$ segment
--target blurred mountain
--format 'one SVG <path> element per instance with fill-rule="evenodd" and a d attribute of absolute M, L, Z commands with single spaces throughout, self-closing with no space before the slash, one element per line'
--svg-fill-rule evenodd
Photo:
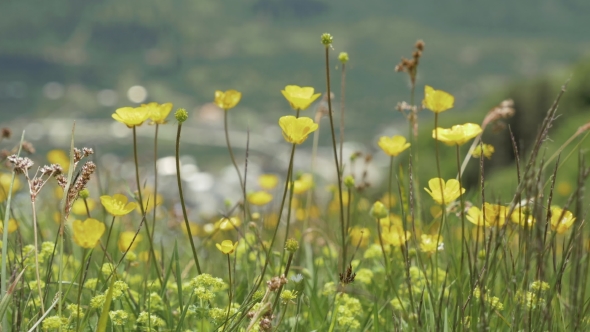
<path fill-rule="evenodd" d="M 426 46 L 419 70 L 419 99 L 424 83 L 452 92 L 457 97 L 457 109 L 469 109 L 476 100 L 516 79 L 521 79 L 564 68 L 590 53 L 590 2 L 586 0 L 522 0 L 518 1 L 422 0 L 403 2 L 383 0 L 352 1 L 300 0 L 68 0 L 37 1 L 0 1 L 0 114 L 3 120 L 25 117 L 107 118 L 116 107 L 131 105 L 136 101 L 174 101 L 176 106 L 194 109 L 212 100 L 214 90 L 237 89 L 243 92 L 243 99 L 239 107 L 248 112 L 250 121 L 275 122 L 278 115 L 289 111 L 279 91 L 287 84 L 310 85 L 321 91 L 325 90 L 323 49 L 319 42 L 320 33 L 329 32 L 335 37 L 332 55 L 332 78 L 338 96 L 340 73 L 336 59 L 338 52 L 347 51 L 351 59 L 347 67 L 347 104 L 349 128 L 352 137 L 367 141 L 381 128 L 399 118 L 394 109 L 397 102 L 410 99 L 406 75 L 393 72 L 401 56 L 409 57 L 416 39 L 425 39 Z"/>

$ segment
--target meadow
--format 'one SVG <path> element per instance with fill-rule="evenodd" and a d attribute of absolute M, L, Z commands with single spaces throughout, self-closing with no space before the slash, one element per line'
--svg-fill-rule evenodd
<path fill-rule="evenodd" d="M 425 43 L 417 40 L 409 58 L 402 58 L 395 70 L 409 80 L 408 102 L 400 100 L 395 109 L 405 118 L 406 135 L 381 136 L 376 144 L 389 161 L 384 183 L 370 183 L 367 170 L 374 156 L 362 150 L 344 158 L 343 147 L 346 136 L 346 53 L 333 54 L 332 35 L 325 33 L 315 45 L 325 51 L 325 88 L 289 85 L 275 89 L 292 109 L 291 114 L 276 114 L 276 126 L 282 131 L 284 150 L 289 153 L 288 167 L 279 173 L 267 173 L 248 183 L 249 141 L 233 142 L 228 122 L 243 95 L 238 90 L 216 91 L 211 99 L 223 114 L 227 156 L 239 180 L 238 200 L 225 199 L 224 209 L 214 218 L 200 219 L 185 201 L 186 184 L 182 177 L 182 128 L 191 113 L 168 102 L 118 108 L 112 114 L 113 121 L 124 124 L 131 133 L 128 143 L 134 181 L 115 177 L 97 166 L 95 150 L 76 144 L 76 128 L 73 124 L 70 146 L 39 157 L 23 135 L 4 128 L 1 133 L 0 213 L 3 217 L 0 315 L 3 331 L 493 331 L 568 331 L 589 329 L 590 288 L 590 239 L 585 221 L 589 206 L 584 194 L 590 172 L 583 143 L 590 131 L 590 122 L 577 127 L 564 142 L 550 142 L 562 95 L 567 94 L 566 81 L 541 121 L 534 123 L 537 138 L 524 149 L 505 122 L 516 115 L 513 100 L 499 100 L 480 121 L 439 126 L 454 110 L 455 96 L 417 79 Z M 499 193 L 490 190 L 485 168 L 500 148 L 482 141 L 485 133 L 495 131 L 509 139 L 515 162 L 512 172 L 517 182 Z M 161 125 L 176 127 L 174 196 L 164 196 L 158 180 L 158 135 Z M 328 184 L 317 176 L 316 155 L 327 152 L 333 161 L 330 167 L 336 181 Z M 298 152 L 303 144 L 312 148 L 311 164 L 299 169 Z M 153 127 L 152 148 L 139 140 L 137 127 Z M 576 180 L 573 184 L 556 181 L 563 164 Z M 464 184 L 464 172 L 469 166 L 478 173 L 474 186 Z M 319 149 L 320 119 L 323 133 L 329 133 L 329 150 Z M 235 144 L 246 145 L 245 165 L 239 164 Z M 138 162 L 145 155 L 153 156 L 152 163 Z M 339 75 L 329 72 L 338 64 Z M 559 148 L 547 150 L 549 143 Z"/>

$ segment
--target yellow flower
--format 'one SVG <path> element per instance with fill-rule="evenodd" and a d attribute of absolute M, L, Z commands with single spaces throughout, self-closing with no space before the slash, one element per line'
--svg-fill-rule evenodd
<path fill-rule="evenodd" d="M 18 225 L 15 220 L 11 218 L 8 222 L 8 234 L 10 234 L 17 230 L 18 226 Z M 4 233 L 3 232 L 3 223 L 4 222 L 0 221 L 0 234 Z"/>
<path fill-rule="evenodd" d="M 235 250 L 237 248 L 238 242 L 235 242 L 235 244 L 230 240 L 223 240 L 221 244 L 217 243 L 216 246 L 223 254 L 232 254 Z"/>
<path fill-rule="evenodd" d="M 264 191 L 258 191 L 253 193 L 249 194 L 247 198 L 249 203 L 254 205 L 261 206 L 265 205 L 272 201 L 273 197 L 272 195 Z"/>
<path fill-rule="evenodd" d="M 488 227 L 493 226 L 488 223 L 487 213 L 484 220 L 484 218 L 483 212 L 477 207 L 473 206 L 468 210 L 466 219 L 477 226 L 486 226 Z"/>
<path fill-rule="evenodd" d="M 287 142 L 295 144 L 300 144 L 304 142 L 307 138 L 309 134 L 317 130 L 318 126 L 311 118 L 307 117 L 303 117 L 297 118 L 293 116 L 284 116 L 279 119 L 279 124 L 282 130 L 283 136 Z"/>
<path fill-rule="evenodd" d="M 517 207 L 513 212 L 511 216 L 511 221 L 523 227 L 525 227 L 525 226 L 529 228 L 533 226 L 533 225 L 536 221 L 535 219 L 526 208 L 523 208 Z"/>
<path fill-rule="evenodd" d="M 438 250 L 442 250 L 443 246 L 444 246 L 443 242 L 443 238 L 442 235 L 437 238 L 435 235 L 431 235 L 423 234 L 421 236 L 420 248 L 422 252 L 433 253 L 437 251 Z"/>
<path fill-rule="evenodd" d="M 484 157 L 488 158 L 486 159 L 491 159 L 492 154 L 495 152 L 495 148 L 492 145 L 486 144 L 479 145 L 479 143 L 472 152 L 472 156 L 476 158 L 480 158 L 483 152 Z"/>
<path fill-rule="evenodd" d="M 86 215 L 87 213 L 89 211 L 95 210 L 94 209 L 96 205 L 95 201 L 93 199 L 89 198 L 86 199 L 86 204 L 85 204 L 84 200 L 80 198 L 80 199 L 76 200 L 73 205 L 71 210 L 73 214 L 82 215 Z M 88 211 L 87 212 L 86 205 L 87 203 L 88 207 Z"/>
<path fill-rule="evenodd" d="M 9 192 L 12 179 L 12 174 L 6 173 L 0 173 L 0 202 L 2 202 L 6 200 L 8 196 L 8 192 Z M 13 195 L 19 188 L 20 190 L 21 185 L 20 180 L 16 177 L 15 177 L 13 185 Z"/>
<path fill-rule="evenodd" d="M 116 110 L 112 115 L 113 119 L 120 122 L 124 124 L 130 128 L 141 125 L 145 121 L 149 118 L 151 114 L 145 109 L 141 107 L 134 108 L 132 107 L 124 107 Z"/>
<path fill-rule="evenodd" d="M 224 217 L 215 223 L 214 227 L 215 229 L 224 230 L 228 230 L 235 229 L 241 225 L 241 219 L 237 217 L 233 217 L 227 218 L 228 217 Z"/>
<path fill-rule="evenodd" d="M 151 115 L 148 117 L 152 120 L 151 124 L 162 124 L 166 123 L 166 119 L 172 109 L 173 105 L 174 104 L 170 103 L 159 104 L 156 102 L 152 102 L 147 104 L 142 104 L 140 108 L 142 108 Z"/>
<path fill-rule="evenodd" d="M 406 142 L 406 137 L 398 135 L 396 136 L 388 137 L 384 136 L 380 137 L 378 144 L 383 151 L 390 156 L 396 156 L 408 148 L 411 144 Z"/>
<path fill-rule="evenodd" d="M 573 224 L 576 219 L 570 211 L 564 210 L 554 205 L 551 209 L 551 229 L 559 234 L 565 233 Z"/>
<path fill-rule="evenodd" d="M 151 211 L 157 206 L 161 205 L 163 201 L 163 196 L 159 194 L 157 194 L 154 199 L 154 194 L 153 189 L 152 189 L 148 187 L 146 189 L 142 191 L 143 206 L 146 213 Z M 136 203 L 136 211 L 141 214 L 141 208 L 139 204 L 140 203 Z M 136 198 L 137 196 L 137 191 L 136 193 Z"/>
<path fill-rule="evenodd" d="M 382 238 L 384 243 L 397 247 L 403 245 L 411 236 L 411 232 L 407 231 L 405 233 L 401 227 L 394 226 L 390 228 L 384 228 L 382 234 Z"/>
<path fill-rule="evenodd" d="M 366 247 L 368 245 L 370 236 L 370 230 L 367 228 L 361 228 L 356 226 L 349 230 L 350 242 L 351 246 L 354 247 L 358 246 L 362 248 Z"/>
<path fill-rule="evenodd" d="M 308 173 L 306 173 L 302 175 L 298 179 L 293 182 L 293 186 L 294 194 L 300 194 L 304 193 L 308 190 L 313 187 L 314 184 L 312 175 Z"/>
<path fill-rule="evenodd" d="M 454 103 L 454 99 L 453 95 L 441 90 L 436 90 L 430 86 L 426 85 L 425 88 L 425 96 L 423 102 L 423 107 L 429 109 L 435 113 L 439 113 L 449 109 L 453 107 Z"/>
<path fill-rule="evenodd" d="M 433 130 L 432 137 L 450 146 L 455 145 L 461 145 L 467 142 L 480 134 L 482 131 L 481 127 L 477 124 L 469 123 L 464 124 L 452 126 L 450 129 L 446 128 L 437 128 Z"/>
<path fill-rule="evenodd" d="M 445 183 L 444 179 L 438 178 L 431 178 L 428 183 L 430 189 L 424 188 L 432 197 L 438 204 L 449 204 L 455 200 L 465 192 L 465 188 L 461 188 L 458 180 L 454 179 L 450 179 Z"/>
<path fill-rule="evenodd" d="M 56 149 L 52 150 L 47 153 L 47 157 L 48 161 L 52 164 L 58 164 L 62 167 L 64 172 L 67 172 L 69 168 L 70 160 L 70 159 L 64 150 L 63 150 Z"/>
<path fill-rule="evenodd" d="M 214 103 L 219 107 L 227 111 L 228 110 L 234 107 L 238 104 L 241 99 L 241 93 L 235 90 L 228 90 L 224 92 L 217 90 L 215 92 L 215 96 Z"/>
<path fill-rule="evenodd" d="M 287 100 L 290 104 L 291 107 L 295 110 L 304 110 L 308 108 L 321 94 L 320 93 L 314 94 L 314 87 L 301 87 L 294 85 L 287 85 L 284 90 L 281 91 L 283 95 Z"/>
<path fill-rule="evenodd" d="M 258 182 L 259 186 L 263 189 L 267 190 L 271 190 L 275 188 L 278 183 L 278 179 L 279 180 L 277 176 L 273 174 L 264 174 L 260 176 L 259 175 Z"/>
<path fill-rule="evenodd" d="M 388 209 L 382 202 L 378 201 L 376 201 L 373 205 L 369 213 L 373 218 L 380 219 L 388 217 Z"/>
<path fill-rule="evenodd" d="M 104 224 L 97 220 L 92 218 L 87 218 L 84 222 L 80 220 L 75 220 L 72 225 L 73 227 L 73 238 L 75 243 L 81 247 L 90 249 L 95 247 L 98 243 L 106 228 Z"/>
<path fill-rule="evenodd" d="M 120 233 L 118 243 L 118 247 L 121 252 L 126 252 L 127 250 L 132 251 L 137 247 L 138 243 L 142 240 L 142 236 L 139 234 L 135 236 L 136 232 L 130 231 L 125 231 Z M 133 242 L 134 236 L 135 240 Z"/>
<path fill-rule="evenodd" d="M 114 216 L 121 216 L 125 215 L 129 213 L 135 209 L 137 205 L 135 202 L 128 202 L 128 198 L 124 195 L 120 194 L 116 194 L 111 197 L 107 195 L 101 196 L 100 199 L 102 204 L 108 212 Z"/>

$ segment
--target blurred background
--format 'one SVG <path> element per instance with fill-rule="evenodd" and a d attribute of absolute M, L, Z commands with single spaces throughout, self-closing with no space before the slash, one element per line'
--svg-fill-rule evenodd
<path fill-rule="evenodd" d="M 426 44 L 418 71 L 416 102 L 422 100 L 424 84 L 453 93 L 456 99 L 455 108 L 441 116 L 442 127 L 469 121 L 480 123 L 488 110 L 509 97 L 515 101 L 516 115 L 509 122 L 523 151 L 533 142 L 537 126 L 564 82 L 571 79 L 559 112 L 564 115 L 555 124 L 549 148 L 556 148 L 590 118 L 590 0 L 498 0 L 494 1 L 446 0 L 395 1 L 383 0 L 55 0 L 47 1 L 1 0 L 0 5 L 0 124 L 13 130 L 12 143 L 17 142 L 24 128 L 27 140 L 34 144 L 41 160 L 50 149 L 68 149 L 72 124 L 76 120 L 76 146 L 94 146 L 102 166 L 129 168 L 132 145 L 130 131 L 110 118 L 116 108 L 150 102 L 170 102 L 191 112 L 183 137 L 183 156 L 195 192 L 207 192 L 222 180 L 235 181 L 223 137 L 223 112 L 211 104 L 215 90 L 239 89 L 244 95 L 239 105 L 230 111 L 231 138 L 240 163 L 244 160 L 247 129 L 250 133 L 251 176 L 264 172 L 283 173 L 289 155 L 277 124 L 278 117 L 292 112 L 280 92 L 288 84 L 311 86 L 325 93 L 324 57 L 319 35 L 327 31 L 334 36 L 331 64 L 335 108 L 339 110 L 341 69 L 337 60 L 338 52 L 348 51 L 346 103 L 346 153 L 374 154 L 370 176 L 374 186 L 379 186 L 388 160 L 375 145 L 380 135 L 407 134 L 407 122 L 395 108 L 397 103 L 411 99 L 407 74 L 393 72 L 402 55 L 409 58 L 418 38 Z M 485 133 L 484 142 L 496 144 L 496 154 L 489 163 L 490 171 L 497 174 L 497 191 L 508 181 L 514 181 L 513 153 L 506 129 L 495 135 Z M 166 176 L 174 150 L 175 122 L 170 115 L 171 123 L 161 128 L 161 170 Z M 321 135 L 318 168 L 327 180 L 333 174 L 329 135 L 324 125 Z M 139 132 L 144 162 L 152 161 L 153 127 L 144 125 Z M 432 115 L 427 111 L 420 112 L 421 145 L 431 148 Z M 298 153 L 301 171 L 309 167 L 310 139 Z M 426 178 L 432 177 L 430 152 L 425 152 L 420 166 Z M 467 178 L 476 185 L 478 168 L 472 162 Z M 560 179 L 566 184 L 576 180 L 574 171 Z M 453 177 L 454 163 L 448 162 L 446 176 Z M 314 118 L 315 104 L 306 115 Z M 569 159 L 575 170 L 577 155 Z M 454 162 L 453 150 L 445 157 Z M 236 191 L 228 189 L 222 196 Z"/>

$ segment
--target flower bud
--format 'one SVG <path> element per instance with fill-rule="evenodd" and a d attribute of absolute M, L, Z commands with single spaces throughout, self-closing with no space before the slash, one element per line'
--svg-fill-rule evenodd
<path fill-rule="evenodd" d="M 292 253 L 298 250 L 299 248 L 299 243 L 295 239 L 291 238 L 286 241 L 285 248 L 286 250 Z"/>
<path fill-rule="evenodd" d="M 181 124 L 187 120 L 188 118 L 188 112 L 183 108 L 179 108 L 175 113 L 175 117 L 179 124 Z"/>
<path fill-rule="evenodd" d="M 344 183 L 346 187 L 350 189 L 355 187 L 355 180 L 353 176 L 349 175 L 344 178 Z"/>
<path fill-rule="evenodd" d="M 373 205 L 369 213 L 373 218 L 380 219 L 385 218 L 389 215 L 387 209 L 383 203 L 379 201 L 376 201 Z"/>
<path fill-rule="evenodd" d="M 338 57 L 339 61 L 343 64 L 347 63 L 349 61 L 349 57 L 347 52 L 341 52 Z"/>
<path fill-rule="evenodd" d="M 323 33 L 321 36 L 321 40 L 322 44 L 326 46 L 327 47 L 331 45 L 333 41 L 333 37 L 328 33 Z"/>
<path fill-rule="evenodd" d="M 84 188 L 86 189 L 81 190 L 79 193 L 79 197 L 83 199 L 87 199 L 88 198 L 90 194 L 88 189 Z"/>

